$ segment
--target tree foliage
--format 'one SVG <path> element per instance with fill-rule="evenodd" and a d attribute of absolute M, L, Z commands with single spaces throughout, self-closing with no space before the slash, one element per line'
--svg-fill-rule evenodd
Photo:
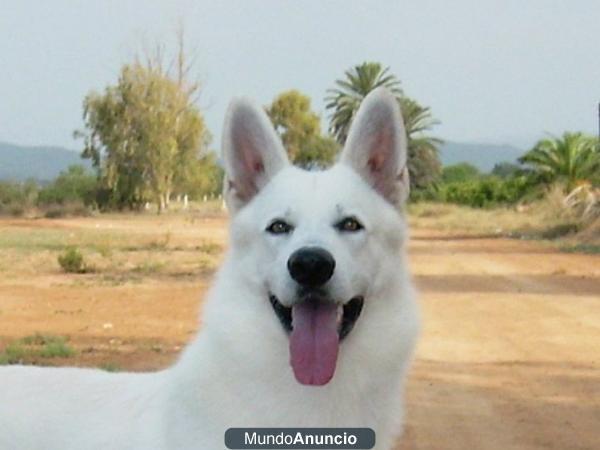
<path fill-rule="evenodd" d="M 439 159 L 439 146 L 443 141 L 425 134 L 431 128 L 438 123 L 432 116 L 429 107 L 423 107 L 415 101 L 407 97 L 401 97 L 399 100 L 402 112 L 408 139 L 408 166 L 411 184 L 411 188 L 425 188 L 437 180 L 441 173 L 441 163 Z"/>
<path fill-rule="evenodd" d="M 315 166 L 326 167 L 332 163 L 339 149 L 338 143 L 330 137 L 321 135 L 320 117 L 311 110 L 310 98 L 296 90 L 290 90 L 280 94 L 270 105 L 266 107 L 266 111 L 269 116 L 285 147 L 292 162 L 303 167 L 311 167 Z"/>
<path fill-rule="evenodd" d="M 342 145 L 345 141 L 352 121 L 362 101 L 370 91 L 379 87 L 385 87 L 397 98 L 402 112 L 408 139 L 408 165 L 412 189 L 426 187 L 439 177 L 441 170 L 438 152 L 438 147 L 441 141 L 426 134 L 432 127 L 438 123 L 433 117 L 429 108 L 421 105 L 416 101 L 403 94 L 400 81 L 394 74 L 390 73 L 389 67 L 385 68 L 379 63 L 373 62 L 364 62 L 346 71 L 344 79 L 335 80 L 335 87 L 328 90 L 326 109 L 331 110 L 329 130 Z"/>
<path fill-rule="evenodd" d="M 184 167 L 185 171 L 176 181 L 175 192 L 188 195 L 191 199 L 200 199 L 205 196 L 214 196 L 221 193 L 223 184 L 224 171 L 217 163 L 215 154 L 211 152 L 203 156 L 188 163 Z"/>
<path fill-rule="evenodd" d="M 518 176 L 507 179 L 502 179 L 495 176 L 486 175 L 477 178 L 438 184 L 432 192 L 429 200 L 433 200 L 470 206 L 479 208 L 513 204 L 517 202 L 530 192 L 531 186 L 528 177 L 524 176 Z"/>
<path fill-rule="evenodd" d="M 445 183 L 460 182 L 471 180 L 478 178 L 481 174 L 478 168 L 466 162 L 456 164 L 447 166 L 443 168 L 441 180 Z"/>
<path fill-rule="evenodd" d="M 490 174 L 497 176 L 501 178 L 508 178 L 516 176 L 523 172 L 523 168 L 519 165 L 511 162 L 502 162 L 495 164 Z"/>
<path fill-rule="evenodd" d="M 542 182 L 552 183 L 556 181 L 565 183 L 566 188 L 570 191 L 579 183 L 596 181 L 600 170 L 600 151 L 598 139 L 578 132 L 574 133 L 566 132 L 560 137 L 554 137 L 540 140 L 532 149 L 518 160 L 529 166 Z"/>
<path fill-rule="evenodd" d="M 366 62 L 345 71 L 345 78 L 336 80 L 335 83 L 336 87 L 328 90 L 328 95 L 326 99 L 326 109 L 331 110 L 329 130 L 340 144 L 344 144 L 347 138 L 351 123 L 363 99 L 373 90 L 379 87 L 384 87 L 399 99 L 403 97 L 403 92 L 400 86 L 400 82 L 394 75 L 389 72 L 389 68 L 383 68 L 380 63 Z"/>
<path fill-rule="evenodd" d="M 39 205 L 49 205 L 54 204 L 59 205 L 80 202 L 86 206 L 90 206 L 95 203 L 95 199 L 97 186 L 97 177 L 87 169 L 80 165 L 74 165 L 69 167 L 66 171 L 61 172 L 57 178 L 50 184 L 41 189 L 38 194 L 37 201 Z"/>
<path fill-rule="evenodd" d="M 104 200 L 110 206 L 135 208 L 147 201 L 156 201 L 160 210 L 168 205 L 169 199 L 177 185 L 183 185 L 190 172 L 189 167 L 197 164 L 210 139 L 202 116 L 193 103 L 199 88 L 198 83 L 187 81 L 186 76 L 189 68 L 185 63 L 181 41 L 175 75 L 165 68 L 161 51 L 141 62 L 139 58 L 123 67 L 116 85 L 108 86 L 102 94 L 93 92 L 87 95 L 84 101 L 84 117 L 86 132 L 76 132 L 76 136 L 84 138 L 83 156 L 91 159 L 98 173 Z"/>

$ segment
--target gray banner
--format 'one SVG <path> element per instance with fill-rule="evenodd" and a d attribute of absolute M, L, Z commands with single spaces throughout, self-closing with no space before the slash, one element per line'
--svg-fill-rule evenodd
<path fill-rule="evenodd" d="M 375 444 L 375 432 L 369 428 L 230 428 L 225 433 L 225 445 L 230 449 L 305 449 L 310 450 L 325 449 L 372 449 Z"/>

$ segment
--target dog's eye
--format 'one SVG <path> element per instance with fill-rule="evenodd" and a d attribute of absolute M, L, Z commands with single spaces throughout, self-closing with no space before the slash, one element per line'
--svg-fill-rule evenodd
<path fill-rule="evenodd" d="M 266 231 L 272 234 L 285 234 L 290 233 L 293 229 L 293 227 L 289 224 L 282 220 L 274 220 L 266 229 Z"/>
<path fill-rule="evenodd" d="M 346 232 L 356 232 L 361 230 L 365 227 L 354 217 L 347 217 L 340 221 L 335 226 L 339 231 Z"/>

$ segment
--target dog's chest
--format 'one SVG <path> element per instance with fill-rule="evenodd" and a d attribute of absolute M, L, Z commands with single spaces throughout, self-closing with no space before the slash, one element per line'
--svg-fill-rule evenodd
<path fill-rule="evenodd" d="M 188 424 L 195 429 L 196 441 L 189 443 L 195 445 L 202 441 L 203 445 L 189 448 L 221 448 L 224 431 L 231 427 L 241 427 L 245 428 L 260 427 L 272 428 L 283 427 L 318 427 L 322 428 L 355 427 L 367 427 L 375 430 L 378 444 L 376 450 L 387 450 L 399 429 L 398 424 L 402 417 L 401 404 L 401 394 L 397 380 L 390 378 L 389 382 L 364 390 L 357 390 L 350 387 L 334 384 L 320 388 L 309 388 L 290 383 L 279 383 L 275 386 L 268 387 L 257 383 L 245 389 L 229 391 L 225 396 L 225 391 L 219 390 L 214 391 L 215 396 L 209 395 L 202 404 L 208 407 L 201 407 L 202 418 Z M 181 429 L 177 436 L 191 436 Z M 178 427 L 184 424 L 178 421 Z M 181 448 L 188 448 L 181 444 Z"/>

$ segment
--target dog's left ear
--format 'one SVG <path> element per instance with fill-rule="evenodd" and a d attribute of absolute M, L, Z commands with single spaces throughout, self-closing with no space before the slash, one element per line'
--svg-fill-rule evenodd
<path fill-rule="evenodd" d="M 367 95 L 363 101 L 352 123 L 346 143 L 339 162 L 349 165 L 361 175 L 363 179 L 392 204 L 400 205 L 407 199 L 409 192 L 409 179 L 407 165 L 407 139 L 403 120 L 397 100 L 386 88 L 377 88 Z"/>
<path fill-rule="evenodd" d="M 225 169 L 224 196 L 231 212 L 236 212 L 253 198 L 269 181 L 275 174 L 289 163 L 286 152 L 265 111 L 247 99 L 234 99 L 230 105 L 225 120 L 222 143 Z"/>

